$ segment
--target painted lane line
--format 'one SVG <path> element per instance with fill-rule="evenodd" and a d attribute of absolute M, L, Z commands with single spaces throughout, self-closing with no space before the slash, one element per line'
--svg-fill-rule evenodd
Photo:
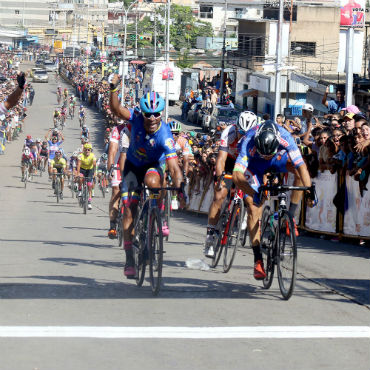
<path fill-rule="evenodd" d="M 217 339 L 260 338 L 297 338 L 301 339 L 306 338 L 361 338 L 370 339 L 370 326 L 270 326 L 248 327 L 134 327 L 72 326 L 0 326 L 0 337 L 5 338 L 15 337 L 20 338 L 29 338 L 33 337 L 46 338 L 111 338 L 122 339 L 145 338 L 149 339 L 160 338 L 167 339 L 171 338 L 176 339 Z"/>

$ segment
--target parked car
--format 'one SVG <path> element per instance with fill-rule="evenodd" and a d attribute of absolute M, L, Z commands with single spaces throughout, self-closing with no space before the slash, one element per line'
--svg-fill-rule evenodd
<path fill-rule="evenodd" d="M 53 61 L 49 60 L 45 60 L 43 64 L 44 67 L 46 71 L 51 72 L 53 72 L 57 70 L 57 63 L 56 65 Z"/>
<path fill-rule="evenodd" d="M 40 68 L 41 67 L 43 66 L 44 60 L 42 59 L 37 59 L 35 62 L 35 66 Z"/>
<path fill-rule="evenodd" d="M 202 104 L 203 103 L 194 103 L 191 107 L 189 111 L 188 110 L 187 120 L 195 124 L 198 120 L 198 113 L 201 108 Z"/>
<path fill-rule="evenodd" d="M 237 120 L 240 113 L 239 111 L 234 108 L 230 108 L 229 106 L 223 106 L 219 105 L 215 108 L 217 108 L 216 113 L 215 115 L 206 115 L 203 120 L 203 124 L 202 122 L 203 127 L 206 131 L 209 130 L 216 129 L 218 124 L 222 122 L 224 122 L 230 124 L 236 123 Z"/>
<path fill-rule="evenodd" d="M 34 71 L 33 80 L 33 82 L 41 82 L 48 83 L 48 74 L 46 70 L 44 69 L 38 69 Z"/>

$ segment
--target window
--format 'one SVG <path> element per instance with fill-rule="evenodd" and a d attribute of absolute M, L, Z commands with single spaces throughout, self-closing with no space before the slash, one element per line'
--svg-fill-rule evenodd
<path fill-rule="evenodd" d="M 18 15 L 20 14 L 20 10 L 15 10 L 15 14 Z"/>
<path fill-rule="evenodd" d="M 279 18 L 279 9 L 278 5 L 270 4 L 268 4 L 263 6 L 263 19 L 269 19 L 278 20 Z M 290 19 L 290 8 L 285 8 L 284 6 L 284 10 L 283 15 L 285 21 L 289 21 Z M 293 4 L 293 8 L 292 21 L 296 21 L 297 19 L 297 6 Z"/>
<path fill-rule="evenodd" d="M 213 6 L 210 6 L 200 5 L 200 18 L 204 18 L 211 19 L 213 18 Z"/>
<path fill-rule="evenodd" d="M 235 8 L 235 17 L 237 18 L 241 18 L 243 15 L 243 8 Z"/>
<path fill-rule="evenodd" d="M 316 48 L 316 43 L 314 42 L 291 42 L 291 55 L 304 56 L 315 56 Z"/>

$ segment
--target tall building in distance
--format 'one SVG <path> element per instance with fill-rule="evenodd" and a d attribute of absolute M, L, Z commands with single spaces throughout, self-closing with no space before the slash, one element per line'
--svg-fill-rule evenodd
<path fill-rule="evenodd" d="M 25 29 L 29 27 L 46 27 L 50 25 L 49 20 L 50 22 L 49 16 L 50 12 L 49 7 L 50 0 L 0 0 L 0 25 L 3 27 Z"/>

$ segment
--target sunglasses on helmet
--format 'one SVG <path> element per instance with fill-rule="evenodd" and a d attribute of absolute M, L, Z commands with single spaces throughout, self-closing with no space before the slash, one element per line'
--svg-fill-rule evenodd
<path fill-rule="evenodd" d="M 160 112 L 156 112 L 154 113 L 144 113 L 144 117 L 149 118 L 151 118 L 153 115 L 156 119 L 157 118 L 161 116 L 161 113 Z"/>

